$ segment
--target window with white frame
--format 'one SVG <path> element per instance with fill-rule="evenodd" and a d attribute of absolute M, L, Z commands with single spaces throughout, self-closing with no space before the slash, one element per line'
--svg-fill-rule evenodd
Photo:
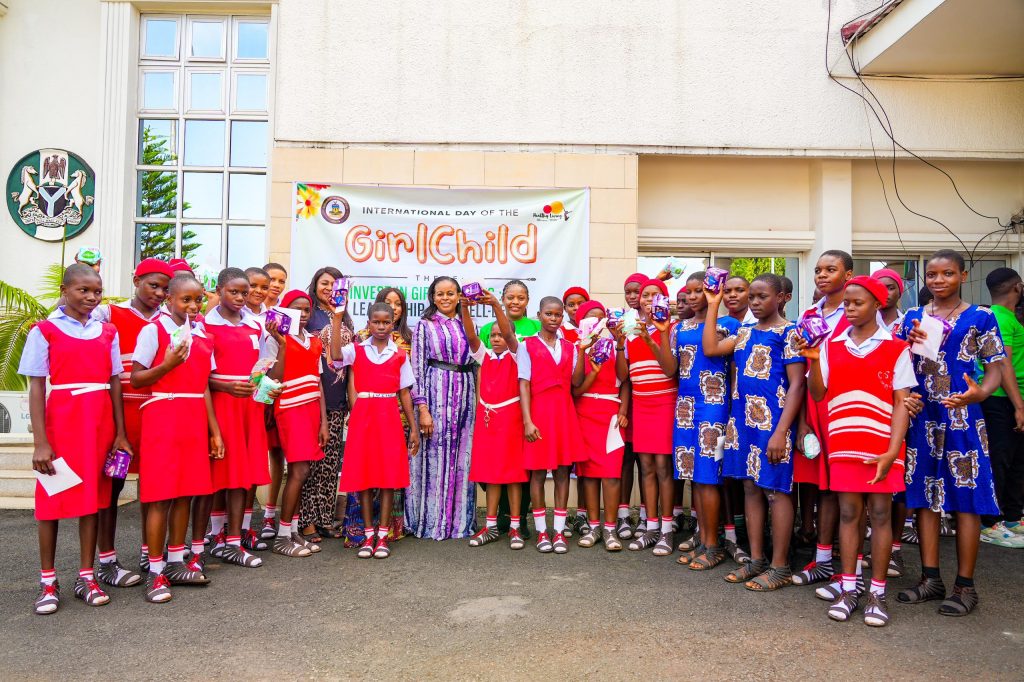
<path fill-rule="evenodd" d="M 194 266 L 249 266 L 265 263 L 267 211 L 270 75 L 270 36 L 269 17 L 254 16 L 145 14 L 141 16 L 137 129 L 135 225 L 135 259 L 183 257 Z"/>
<path fill-rule="evenodd" d="M 800 288 L 799 270 L 800 260 L 796 255 L 771 257 L 760 255 L 743 255 L 714 251 L 700 254 L 673 255 L 685 265 L 683 275 L 669 283 L 671 287 L 682 288 L 690 274 L 713 267 L 729 270 L 733 274 L 745 277 L 748 281 L 761 274 L 770 273 L 789 278 L 793 285 L 793 295 L 786 307 L 786 317 L 794 321 L 800 314 L 799 296 Z M 645 254 L 637 258 L 638 271 L 652 276 L 661 270 L 669 258 L 669 255 L 660 256 Z"/>
<path fill-rule="evenodd" d="M 854 263 L 854 274 L 869 274 L 884 267 L 890 268 L 901 274 L 905 288 L 904 293 L 900 300 L 900 310 L 906 310 L 918 306 L 922 299 L 925 269 L 930 254 L 906 254 L 892 257 L 878 256 L 870 258 L 855 254 Z M 991 296 L 985 283 L 987 275 L 995 269 L 1008 266 L 1008 258 L 1004 256 L 988 256 L 978 259 L 972 264 L 968 262 L 968 277 L 960 293 L 964 300 L 979 305 L 991 305 Z"/>

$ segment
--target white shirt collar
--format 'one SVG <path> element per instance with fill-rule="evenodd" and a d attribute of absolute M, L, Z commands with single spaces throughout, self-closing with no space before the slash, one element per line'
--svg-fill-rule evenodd
<path fill-rule="evenodd" d="M 389 352 L 397 354 L 398 348 L 392 338 L 389 338 L 383 351 L 380 351 L 380 354 Z M 373 338 L 372 335 L 360 342 L 360 345 L 367 347 L 372 347 L 376 351 L 376 347 L 373 344 Z"/>
<path fill-rule="evenodd" d="M 845 308 L 843 304 L 839 305 L 836 309 L 826 315 L 824 313 L 824 308 L 826 297 L 822 297 L 818 302 L 814 304 L 813 308 L 817 310 L 818 314 L 827 319 L 837 315 L 841 315 L 845 313 Z"/>
<path fill-rule="evenodd" d="M 879 324 L 875 332 L 870 337 L 860 344 L 860 347 L 871 341 L 879 341 L 892 340 L 893 336 L 887 327 L 883 324 Z M 851 326 L 846 328 L 841 332 L 835 336 L 833 340 L 838 341 L 849 341 L 857 345 L 850 337 L 850 333 L 854 327 Z"/>
<path fill-rule="evenodd" d="M 65 320 L 67 323 L 76 325 L 84 329 L 86 329 L 94 324 L 100 324 L 101 322 L 93 317 L 91 314 L 87 317 L 86 323 L 84 325 L 76 319 L 66 314 L 64 310 L 64 306 L 58 306 L 48 317 L 48 319 L 58 319 Z"/>
<path fill-rule="evenodd" d="M 225 319 L 219 312 L 220 306 L 218 305 L 207 312 L 204 316 L 205 322 L 210 325 L 240 326 L 244 325 L 262 331 L 262 327 L 260 323 L 260 319 L 252 313 L 247 308 L 243 307 L 240 323 L 236 325 Z"/>
<path fill-rule="evenodd" d="M 169 334 L 180 328 L 184 328 L 184 324 L 179 326 L 174 321 L 170 314 L 162 315 L 156 320 Z M 203 322 L 194 321 L 192 325 L 192 335 L 206 338 Z"/>
<path fill-rule="evenodd" d="M 152 321 L 162 314 L 166 313 L 166 307 L 164 303 L 154 311 L 153 315 L 148 318 L 131 304 L 131 300 L 111 304 L 115 306 L 126 310 L 133 313 L 143 320 Z"/>

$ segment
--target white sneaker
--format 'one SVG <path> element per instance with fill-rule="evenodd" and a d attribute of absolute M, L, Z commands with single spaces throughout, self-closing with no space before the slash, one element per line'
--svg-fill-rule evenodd
<path fill-rule="evenodd" d="M 999 522 L 990 527 L 981 529 L 981 541 L 1003 547 L 1012 548 L 1024 548 L 1024 535 L 1018 535 L 1006 528 L 1003 522 Z"/>
<path fill-rule="evenodd" d="M 1011 527 L 1012 526 L 1007 526 L 1007 530 L 1019 536 L 1024 536 L 1024 517 L 1021 520 Z"/>

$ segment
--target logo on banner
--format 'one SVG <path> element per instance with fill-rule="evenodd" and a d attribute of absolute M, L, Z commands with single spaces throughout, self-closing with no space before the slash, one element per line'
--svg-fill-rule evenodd
<path fill-rule="evenodd" d="M 341 224 L 345 222 L 350 215 L 350 206 L 347 200 L 341 196 L 333 195 L 324 199 L 320 212 L 323 219 L 332 224 Z"/>
<path fill-rule="evenodd" d="M 570 216 L 570 212 L 564 208 L 563 202 L 559 201 L 554 201 L 549 204 L 545 204 L 542 208 L 540 212 L 536 212 L 532 215 L 536 220 L 549 222 L 563 220 L 568 221 Z"/>
<path fill-rule="evenodd" d="M 7 188 L 7 201 L 10 214 L 15 223 L 28 235 L 44 241 L 58 241 L 75 236 L 85 230 L 93 221 L 94 207 L 95 177 L 91 168 L 77 155 L 62 149 L 40 149 L 25 156 L 15 164 L 8 177 Z"/>

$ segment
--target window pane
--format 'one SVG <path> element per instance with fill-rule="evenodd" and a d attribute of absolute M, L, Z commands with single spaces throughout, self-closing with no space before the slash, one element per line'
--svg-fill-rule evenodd
<path fill-rule="evenodd" d="M 230 166 L 265 168 L 267 164 L 267 122 L 234 121 L 231 125 L 231 141 Z"/>
<path fill-rule="evenodd" d="M 175 217 L 177 206 L 177 174 L 173 172 L 151 171 L 139 171 L 138 176 L 138 199 L 136 215 L 143 217 Z"/>
<path fill-rule="evenodd" d="M 918 277 L 917 257 L 904 257 L 863 259 L 855 258 L 854 263 L 854 275 L 868 275 L 882 268 L 889 268 L 900 274 L 904 283 L 904 293 L 901 297 L 898 305 L 899 309 L 904 311 L 918 305 L 918 288 L 921 284 Z"/>
<path fill-rule="evenodd" d="M 197 58 L 219 58 L 223 57 L 222 47 L 223 43 L 224 23 L 219 21 L 215 22 L 207 21 L 194 21 L 192 25 L 192 40 L 190 56 Z"/>
<path fill-rule="evenodd" d="M 266 175 L 238 174 L 234 173 L 230 176 L 229 199 L 229 218 L 234 219 L 257 220 L 264 220 L 266 213 Z"/>
<path fill-rule="evenodd" d="M 201 72 L 201 73 L 190 73 L 190 103 L 189 108 L 193 110 L 218 111 L 222 110 L 223 105 L 222 90 L 222 73 Z"/>
<path fill-rule="evenodd" d="M 267 111 L 267 74 L 247 74 L 239 73 L 236 78 L 235 108 L 239 110 L 254 111 Z"/>
<path fill-rule="evenodd" d="M 259 265 L 265 262 L 265 226 L 250 226 L 228 225 L 228 240 L 227 267 L 245 268 Z"/>
<path fill-rule="evenodd" d="M 177 22 L 172 19 L 145 19 L 145 40 L 144 57 L 166 57 L 177 58 L 176 39 Z"/>
<path fill-rule="evenodd" d="M 176 121 L 166 120 L 145 119 L 140 121 L 140 128 L 138 158 L 139 164 L 154 165 L 169 165 L 174 163 L 175 135 Z"/>
<path fill-rule="evenodd" d="M 239 22 L 237 29 L 236 59 L 266 59 L 268 54 L 268 24 L 263 22 Z"/>
<path fill-rule="evenodd" d="M 220 218 L 222 211 L 222 191 L 223 173 L 218 173 L 185 172 L 183 180 L 183 216 L 189 218 Z"/>
<path fill-rule="evenodd" d="M 152 109 L 165 110 L 176 109 L 176 100 L 174 88 L 174 74 L 169 72 L 144 72 L 143 109 Z"/>
<path fill-rule="evenodd" d="M 225 121 L 188 120 L 185 125 L 185 135 L 184 164 L 188 166 L 223 166 L 224 154 L 224 143 Z"/>
<path fill-rule="evenodd" d="M 221 248 L 222 238 L 221 225 L 186 224 L 182 226 L 181 250 L 182 256 L 194 267 L 205 265 L 218 270 L 221 262 Z"/>
<path fill-rule="evenodd" d="M 175 251 L 175 223 L 157 224 L 136 224 L 135 245 L 135 260 L 136 264 L 145 258 L 154 257 L 166 260 L 174 257 Z"/>

